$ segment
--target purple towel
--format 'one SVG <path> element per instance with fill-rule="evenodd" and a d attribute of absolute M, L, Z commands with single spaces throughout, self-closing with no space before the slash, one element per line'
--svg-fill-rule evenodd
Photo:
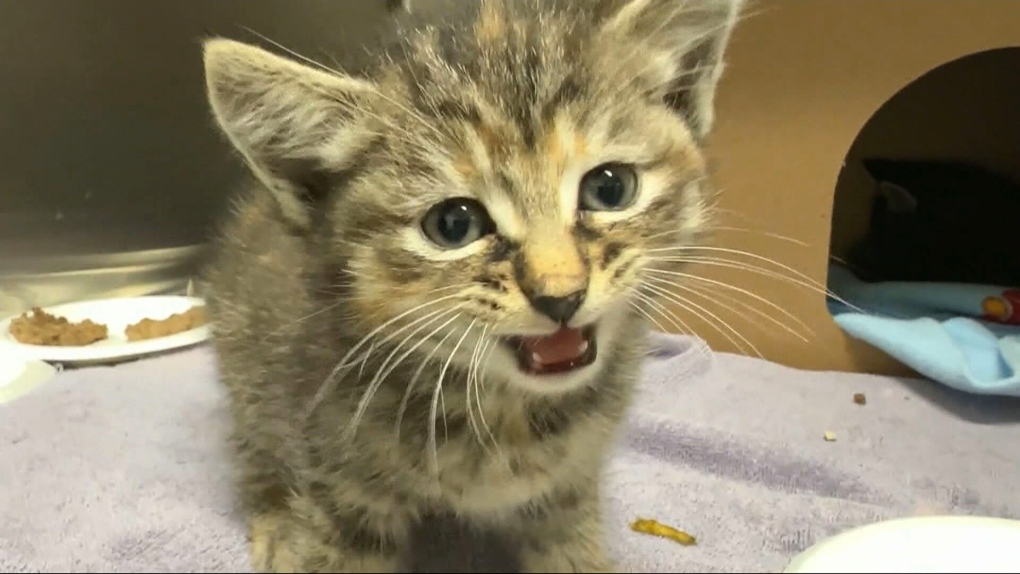
<path fill-rule="evenodd" d="M 625 570 L 636 572 L 780 571 L 792 556 L 818 540 L 857 525 L 888 518 L 935 512 L 1020 517 L 1020 402 L 959 394 L 934 383 L 861 375 L 796 371 L 755 359 L 708 352 L 698 341 L 661 335 L 648 362 L 641 395 L 610 469 L 607 503 L 611 544 Z M 226 419 L 209 349 L 203 348 L 114 367 L 65 371 L 35 392 L 0 408 L 0 572 L 77 571 L 134 572 L 247 571 L 244 531 L 232 506 L 222 442 Z M 629 522 L 638 517 L 650 517 L 695 534 L 699 545 L 691 547 L 629 531 Z M 855 404 L 853 393 L 865 393 L 867 405 Z M 826 430 L 836 434 L 834 443 L 822 439 Z M 451 554 L 439 560 L 461 560 Z"/>

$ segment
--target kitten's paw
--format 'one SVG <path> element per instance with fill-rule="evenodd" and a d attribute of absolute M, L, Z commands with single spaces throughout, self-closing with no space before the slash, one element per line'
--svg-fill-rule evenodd
<path fill-rule="evenodd" d="M 607 557 L 599 550 L 591 553 L 559 552 L 554 551 L 543 555 L 532 555 L 525 558 L 523 571 L 536 574 L 541 573 L 621 573 L 625 572 L 612 560 Z"/>
<path fill-rule="evenodd" d="M 255 573 L 315 573 L 322 572 L 345 573 L 396 572 L 398 565 L 395 553 L 382 554 L 378 549 L 359 548 L 350 542 L 350 537 L 359 535 L 351 532 L 341 533 L 322 521 L 309 520 L 309 516 L 287 512 L 254 515 L 249 521 L 250 561 Z M 348 544 L 342 543 L 347 538 Z"/>
<path fill-rule="evenodd" d="M 300 565 L 289 543 L 287 534 L 288 526 L 284 513 L 269 513 L 254 516 L 249 520 L 250 562 L 255 572 L 263 573 L 280 572 L 300 572 Z"/>
<path fill-rule="evenodd" d="M 591 571 L 595 573 L 625 573 L 626 571 L 619 566 L 615 561 L 607 560 L 600 564 L 596 564 Z"/>

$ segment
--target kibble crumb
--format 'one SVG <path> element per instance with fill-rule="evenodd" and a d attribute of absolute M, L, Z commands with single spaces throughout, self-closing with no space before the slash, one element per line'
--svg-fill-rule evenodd
<path fill-rule="evenodd" d="M 683 531 L 651 519 L 640 518 L 631 523 L 631 529 L 636 532 L 642 533 L 669 539 L 684 546 L 692 546 L 697 544 L 696 538 L 690 534 Z"/>
<path fill-rule="evenodd" d="M 836 440 L 836 435 L 834 432 L 830 431 L 825 431 L 823 435 L 824 440 L 827 442 L 835 442 Z"/>
<path fill-rule="evenodd" d="M 866 394 L 862 393 L 855 393 L 853 396 L 853 400 L 856 404 L 864 406 L 863 405 L 867 404 Z"/>

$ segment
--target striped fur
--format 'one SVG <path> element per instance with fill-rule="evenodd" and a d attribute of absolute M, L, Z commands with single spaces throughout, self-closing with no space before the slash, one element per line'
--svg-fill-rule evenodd
<path fill-rule="evenodd" d="M 224 225 L 205 276 L 217 354 L 232 408 L 240 492 L 251 528 L 253 565 L 260 571 L 394 572 L 414 525 L 440 515 L 501 532 L 519 543 L 521 570 L 531 572 L 608 572 L 615 568 L 606 552 L 599 503 L 600 473 L 637 377 L 646 325 L 632 303 L 651 249 L 698 244 L 710 226 L 709 185 L 701 146 L 713 123 L 712 101 L 724 47 L 741 5 L 738 0 L 537 0 L 430 3 L 423 0 L 400 10 L 401 41 L 386 49 L 364 73 L 348 74 L 222 38 L 204 45 L 209 98 L 217 123 L 253 174 L 252 184 Z M 598 359 L 591 367 L 549 381 L 521 373 L 501 336 L 548 333 L 553 327 L 526 301 L 529 291 L 560 295 L 580 289 L 587 294 L 575 322 L 598 324 Z M 432 206 L 451 197 L 471 197 L 486 208 L 498 232 L 459 250 L 442 250 L 423 237 L 420 221 Z M 620 211 L 578 213 L 578 184 L 583 173 L 607 161 L 634 164 L 641 180 L 634 204 Z"/>

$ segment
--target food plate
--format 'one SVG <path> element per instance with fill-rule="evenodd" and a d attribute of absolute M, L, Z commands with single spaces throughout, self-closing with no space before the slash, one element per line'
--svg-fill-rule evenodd
<path fill-rule="evenodd" d="M 1020 521 L 998 518 L 962 516 L 929 516 L 884 521 L 851 530 L 822 541 L 794 558 L 784 572 L 789 573 L 1003 573 L 1020 573 Z"/>
<path fill-rule="evenodd" d="M 57 372 L 55 368 L 44 361 L 32 360 L 26 361 L 20 356 L 6 349 L 0 349 L 0 405 L 10 402 L 26 394 L 36 387 L 47 381 Z"/>
<path fill-rule="evenodd" d="M 9 317 L 0 322 L 0 351 L 12 352 L 26 360 L 38 360 L 69 365 L 118 362 L 195 345 L 209 339 L 210 332 L 208 324 L 190 330 L 159 338 L 129 342 L 124 333 L 124 328 L 145 318 L 157 320 L 186 311 L 191 307 L 205 305 L 201 298 L 181 296 L 145 296 L 143 297 L 117 298 L 77 302 L 42 308 L 49 314 L 65 317 L 73 323 L 87 319 L 108 326 L 108 338 L 86 346 L 73 346 L 64 347 L 20 344 L 9 332 L 11 321 L 16 317 Z"/>

